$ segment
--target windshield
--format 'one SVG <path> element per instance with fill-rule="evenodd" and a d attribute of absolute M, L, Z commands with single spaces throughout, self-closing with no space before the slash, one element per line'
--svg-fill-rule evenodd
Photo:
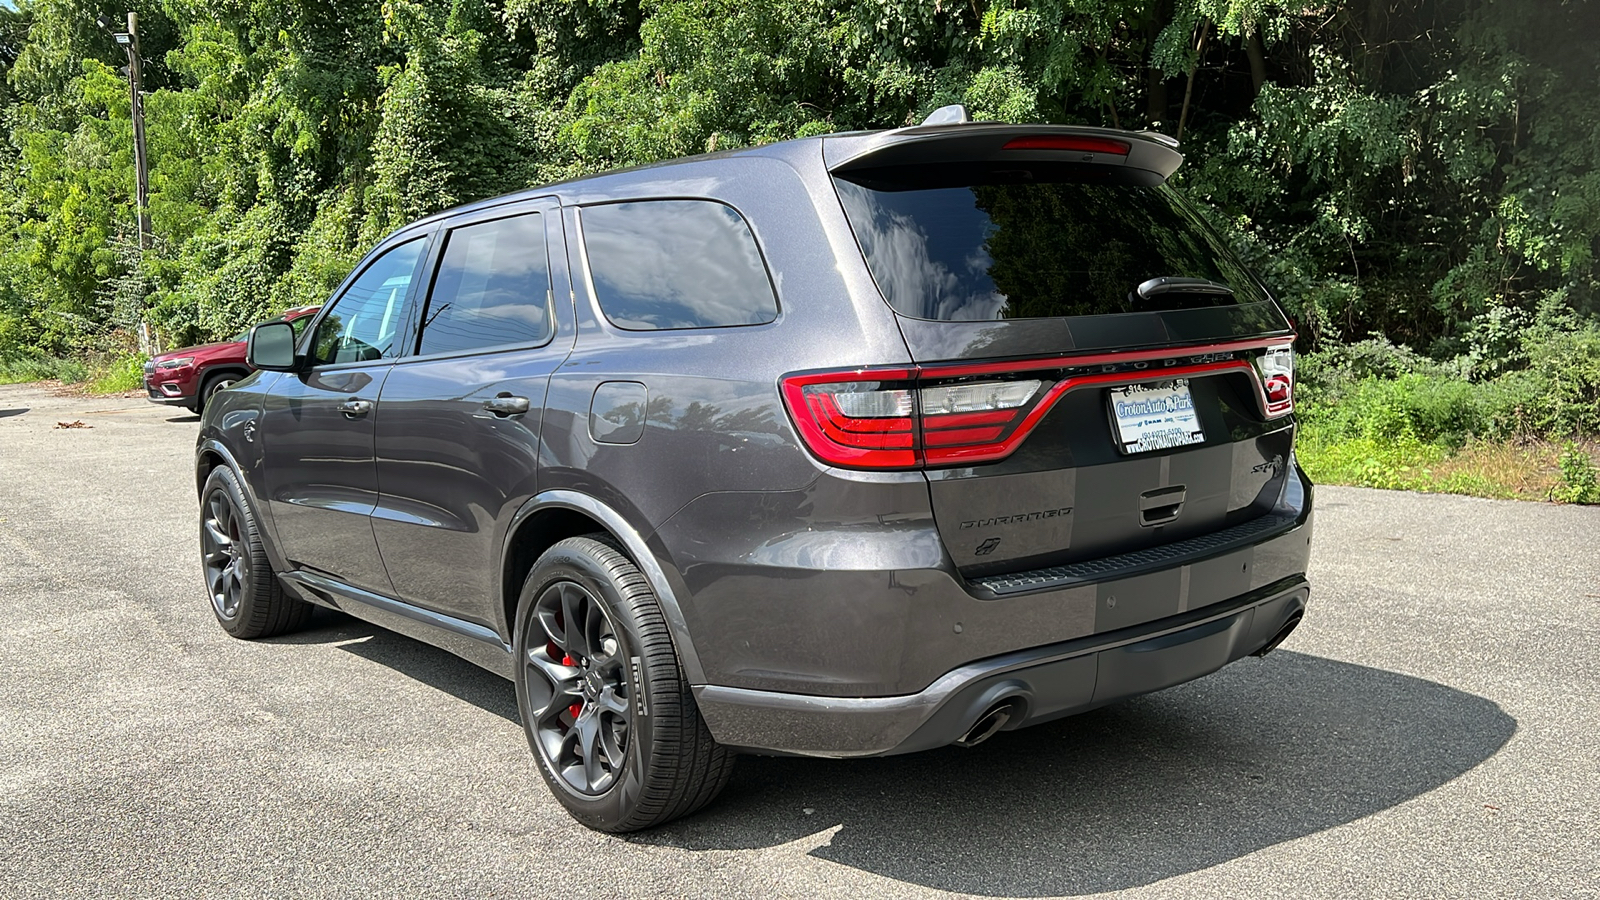
<path fill-rule="evenodd" d="M 901 314 L 923 319 L 961 321 L 1096 315 L 1134 311 L 1129 295 L 1145 280 L 1165 276 L 1197 278 L 1227 285 L 1234 292 L 1194 298 L 1199 304 L 1216 305 L 1257 302 L 1268 298 L 1190 207 L 1165 185 L 1149 186 L 1107 167 L 1061 166 L 1023 162 L 1028 168 L 974 164 L 907 167 L 858 173 L 835 179 L 839 194 L 871 272 L 887 301 Z"/>
<path fill-rule="evenodd" d="M 290 320 L 280 316 L 258 323 L 263 324 L 283 322 L 288 321 L 297 340 L 303 332 L 313 316 L 306 314 Z M 243 342 L 247 340 L 252 329 L 240 333 L 229 339 L 233 342 Z"/>

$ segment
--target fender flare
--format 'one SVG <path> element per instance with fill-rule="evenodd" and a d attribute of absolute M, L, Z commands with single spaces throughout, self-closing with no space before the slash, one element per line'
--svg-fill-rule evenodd
<path fill-rule="evenodd" d="M 222 459 L 222 464 L 232 471 L 250 503 L 261 531 L 262 543 L 275 572 L 286 572 L 289 567 L 277 549 L 277 535 L 271 512 L 260 499 L 232 451 L 224 444 L 215 438 L 204 438 L 197 446 L 195 460 L 196 488 L 198 496 L 204 489 L 206 476 L 202 476 L 203 466 L 202 461 L 207 453 L 213 453 Z"/>
<path fill-rule="evenodd" d="M 527 519 L 538 512 L 550 509 L 566 509 L 582 513 L 596 520 L 616 538 L 641 571 L 657 596 L 687 680 L 692 684 L 704 684 L 704 671 L 693 645 L 677 594 L 646 539 L 619 513 L 609 506 L 588 495 L 570 490 L 554 489 L 538 493 L 523 504 L 511 520 L 506 530 L 501 552 L 501 572 L 505 571 L 512 544 L 512 538 Z M 507 622 L 508 631 L 515 626 Z"/>

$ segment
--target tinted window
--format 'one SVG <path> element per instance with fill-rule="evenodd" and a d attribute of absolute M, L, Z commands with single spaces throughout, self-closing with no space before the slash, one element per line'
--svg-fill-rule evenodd
<path fill-rule="evenodd" d="M 456 228 L 450 231 L 423 322 L 420 354 L 442 353 L 497 345 L 539 343 L 551 336 L 549 271 L 542 220 L 537 213 Z"/>
<path fill-rule="evenodd" d="M 394 337 L 401 325 L 405 298 L 425 242 L 420 238 L 388 250 L 364 270 L 319 322 L 311 342 L 312 364 L 322 364 L 377 360 L 398 355 L 399 348 Z"/>
<path fill-rule="evenodd" d="M 1170 189 L 1096 178 L 1082 170 L 1036 166 L 1030 169 L 939 168 L 836 180 L 839 193 L 868 264 L 885 298 L 900 314 L 933 320 L 976 320 L 1093 315 L 1134 311 L 1129 296 L 1144 280 L 1164 276 L 1200 278 L 1229 285 L 1235 296 L 1190 297 L 1190 302 L 1208 304 L 1260 301 L 1266 297 L 1193 211 Z"/>
<path fill-rule="evenodd" d="M 777 301 L 749 226 L 736 210 L 720 203 L 696 200 L 663 200 L 585 207 L 581 213 L 583 235 L 595 292 L 606 317 L 620 328 L 639 330 L 670 329 L 765 324 L 777 318 Z"/>

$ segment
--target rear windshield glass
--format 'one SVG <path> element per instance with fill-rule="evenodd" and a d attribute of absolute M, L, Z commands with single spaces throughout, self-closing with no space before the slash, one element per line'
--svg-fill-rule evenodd
<path fill-rule="evenodd" d="M 898 313 L 922 319 L 956 321 L 1081 316 L 1130 312 L 1176 302 L 1172 294 L 1149 302 L 1130 297 L 1141 283 L 1159 277 L 1199 278 L 1229 286 L 1234 294 L 1185 295 L 1183 305 L 1216 305 L 1263 301 L 1261 290 L 1196 214 L 1169 187 L 1115 182 L 1134 179 L 1103 167 L 1057 167 L 1034 163 L 1027 167 L 929 166 L 860 172 L 836 179 L 838 192 L 869 267 L 883 295 Z"/>

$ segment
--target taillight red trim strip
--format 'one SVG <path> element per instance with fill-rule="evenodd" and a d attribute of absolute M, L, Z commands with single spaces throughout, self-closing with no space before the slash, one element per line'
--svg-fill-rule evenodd
<path fill-rule="evenodd" d="M 1196 346 L 978 363 L 940 363 L 908 367 L 863 368 L 801 374 L 783 377 L 780 387 L 794 423 L 812 452 L 831 464 L 874 469 L 904 469 L 995 461 L 1011 455 L 1062 396 L 1073 390 L 1107 384 L 1134 384 L 1239 371 L 1249 376 L 1261 413 L 1270 420 L 1292 412 L 1292 402 L 1270 402 L 1257 367 L 1247 358 L 1137 370 L 1072 375 L 1055 383 L 1026 410 L 1026 415 L 1002 442 L 956 448 L 938 445 L 985 438 L 986 433 L 1000 434 L 1021 409 L 966 413 L 921 415 L 922 449 L 900 446 L 888 449 L 855 446 L 866 438 L 912 436 L 899 428 L 917 422 L 903 418 L 886 419 L 882 432 L 874 421 L 843 416 L 829 398 L 805 394 L 808 385 L 871 382 L 916 382 L 983 375 L 1014 374 L 1053 369 L 1107 366 L 1263 350 L 1293 342 L 1293 335 Z M 822 404 L 849 424 L 849 431 L 830 423 Z"/>

